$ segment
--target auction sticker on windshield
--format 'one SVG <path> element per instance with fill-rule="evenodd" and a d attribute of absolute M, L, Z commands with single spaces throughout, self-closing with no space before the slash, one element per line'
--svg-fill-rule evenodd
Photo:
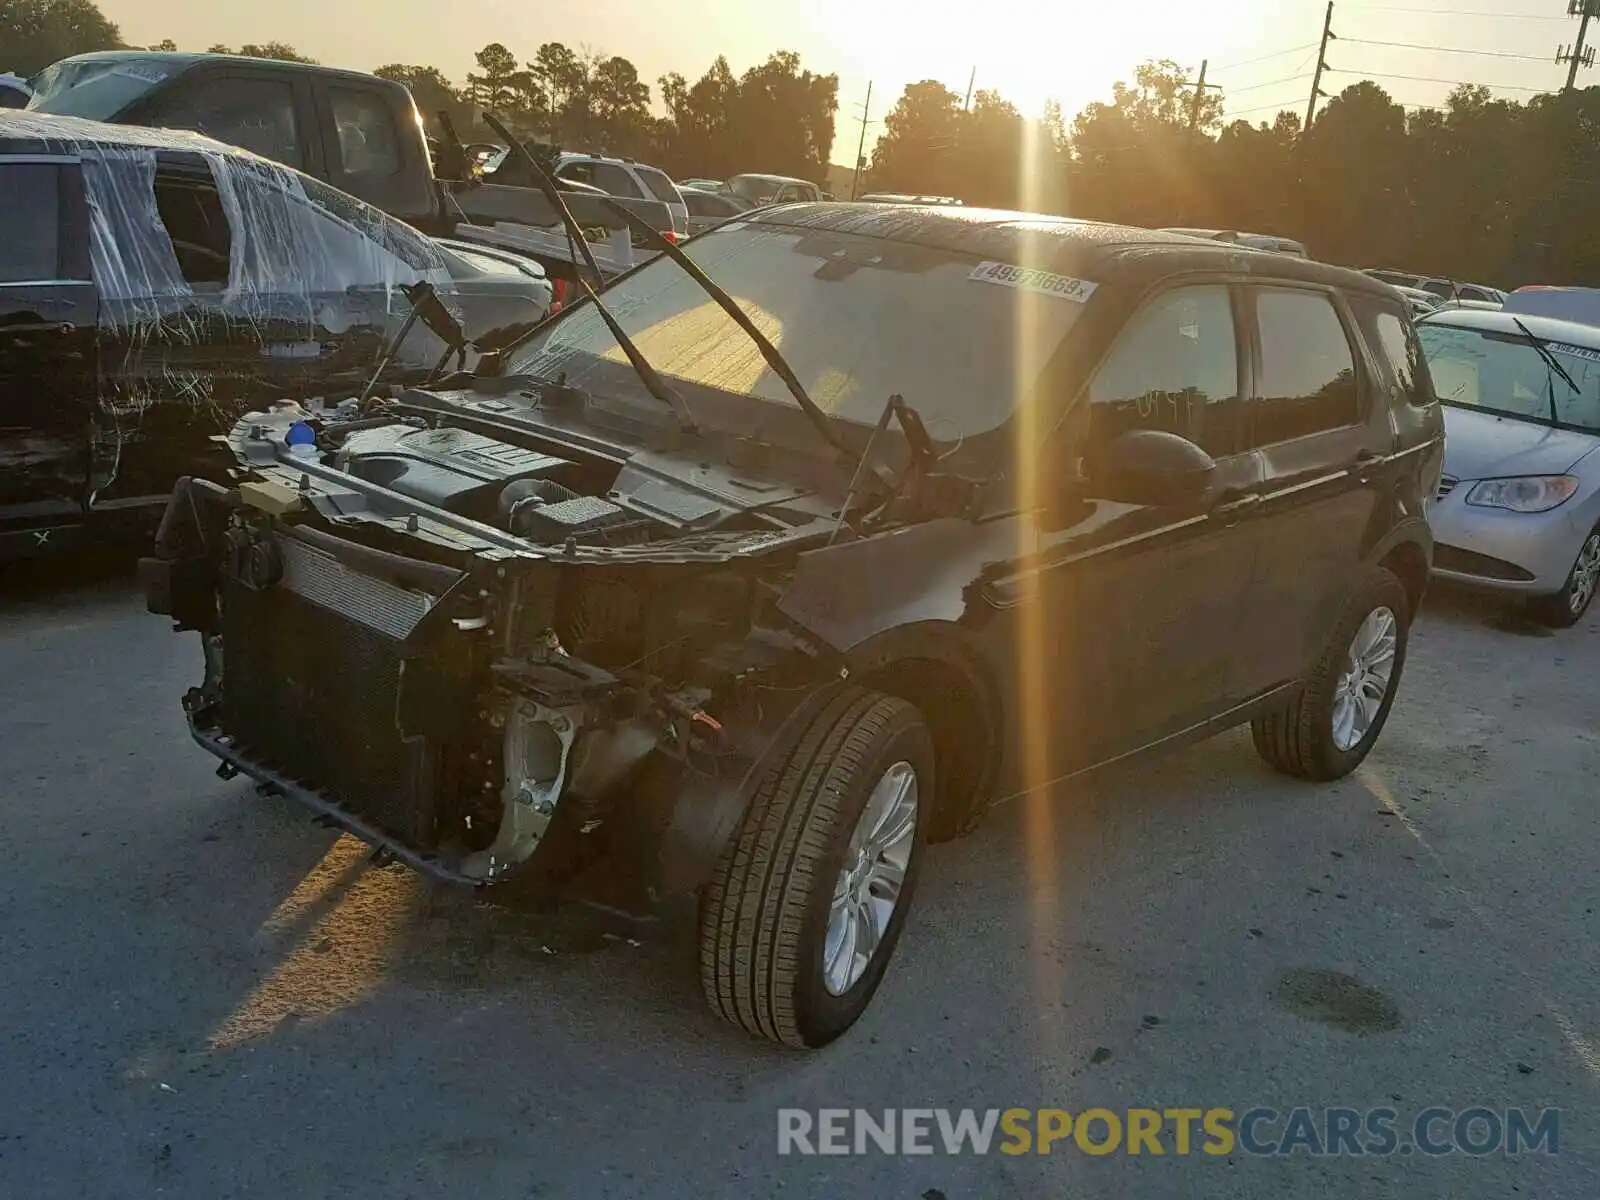
<path fill-rule="evenodd" d="M 1031 291 L 1081 303 L 1087 302 L 1099 285 L 1093 282 L 993 261 L 983 261 L 969 274 L 969 279 Z"/>

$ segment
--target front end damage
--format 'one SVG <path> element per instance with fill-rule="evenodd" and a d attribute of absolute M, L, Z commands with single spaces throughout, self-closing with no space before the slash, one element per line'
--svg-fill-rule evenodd
<path fill-rule="evenodd" d="M 693 496 L 631 466 L 600 465 L 417 419 L 356 417 L 316 425 L 317 454 L 292 442 L 304 412 L 247 418 L 229 439 L 245 469 L 232 489 L 188 478 L 177 485 L 152 557 L 141 564 L 149 607 L 202 637 L 206 675 L 183 699 L 193 738 L 221 760 L 219 775 L 243 774 L 314 807 L 335 824 L 431 876 L 479 886 L 527 879 L 557 885 L 604 851 L 648 903 L 692 892 L 707 879 L 761 769 L 845 674 L 842 660 L 777 610 L 796 555 L 832 533 L 822 508 L 692 516 Z"/>

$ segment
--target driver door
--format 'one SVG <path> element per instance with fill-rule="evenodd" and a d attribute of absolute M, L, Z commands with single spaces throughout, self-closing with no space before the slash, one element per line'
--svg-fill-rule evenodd
<path fill-rule="evenodd" d="M 1260 502 L 1261 458 L 1247 447 L 1244 399 L 1248 394 L 1248 357 L 1243 353 L 1235 290 L 1219 283 L 1173 287 L 1154 296 L 1127 322 L 1090 384 L 1078 433 L 1080 449 L 1090 454 L 1130 428 L 1162 430 L 1188 438 L 1206 450 L 1218 464 L 1211 501 L 1198 512 L 1091 500 L 1092 514 L 1059 534 L 1040 588 L 1045 602 L 1058 738 L 1097 763 L 1182 732 L 1229 709 L 1244 698 L 1236 661 L 1241 642 L 1251 636 L 1240 616 L 1255 557 L 1250 511 Z"/>

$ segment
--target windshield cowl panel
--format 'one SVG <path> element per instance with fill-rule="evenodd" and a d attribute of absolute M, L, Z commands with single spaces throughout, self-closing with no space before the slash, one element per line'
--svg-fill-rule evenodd
<path fill-rule="evenodd" d="M 1083 311 L 1093 288 L 1046 287 L 1031 273 L 930 247 L 832 231 L 735 222 L 701 237 L 685 248 L 700 268 L 730 296 L 790 365 L 807 393 L 837 425 L 867 433 L 896 393 L 918 411 L 934 441 L 949 449 L 999 430 L 1034 391 L 1046 367 Z M 720 424 L 739 407 L 750 411 L 742 423 L 786 425 L 802 416 L 792 395 L 746 332 L 683 269 L 663 256 L 604 291 L 608 308 L 656 370 L 685 397 L 698 422 Z M 579 304 L 548 324 L 511 354 L 505 370 L 566 381 L 577 388 L 602 394 L 629 387 L 627 360 L 592 305 Z"/>

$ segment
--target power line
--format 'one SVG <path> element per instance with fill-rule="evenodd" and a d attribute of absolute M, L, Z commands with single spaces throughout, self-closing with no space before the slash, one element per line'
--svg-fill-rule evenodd
<path fill-rule="evenodd" d="M 1309 43 L 1253 58 L 1220 65 L 1217 70 L 1229 70 L 1239 67 L 1267 61 L 1303 50 L 1313 48 L 1316 43 Z"/>
<path fill-rule="evenodd" d="M 1299 73 L 1271 81 L 1240 87 L 1229 87 L 1228 92 L 1235 94 L 1298 81 L 1309 77 L 1309 73 L 1302 69 Z"/>
<path fill-rule="evenodd" d="M 1488 87 L 1492 90 L 1507 90 L 1538 94 L 1547 92 L 1552 89 L 1515 85 L 1485 84 L 1480 81 L 1465 81 L 1391 73 L 1372 72 L 1326 67 L 1328 71 L 1344 74 L 1360 75 L 1364 78 L 1402 80 L 1455 86 Z"/>
<path fill-rule="evenodd" d="M 1569 18 L 1546 15 L 1505 12 L 1472 11 L 1448 9 L 1357 4 L 1344 4 L 1345 9 L 1360 11 L 1410 13 L 1439 16 L 1497 19 L 1506 20 L 1566 20 Z"/>
<path fill-rule="evenodd" d="M 1399 48 L 1429 52 L 1494 57 L 1544 63 L 1548 61 L 1545 57 L 1491 50 L 1481 50 L 1435 46 L 1418 43 L 1412 43 L 1343 37 L 1339 40 L 1349 44 L 1356 44 Z"/>

